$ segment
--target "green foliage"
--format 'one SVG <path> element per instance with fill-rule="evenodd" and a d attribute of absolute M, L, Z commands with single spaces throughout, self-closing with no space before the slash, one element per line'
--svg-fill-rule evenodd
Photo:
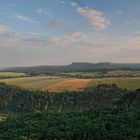
<path fill-rule="evenodd" d="M 91 109 L 95 107 L 104 106 L 112 106 L 119 100 L 120 100 L 123 95 L 127 93 L 128 92 L 119 88 L 115 85 L 110 85 L 102 84 L 104 85 L 99 85 L 91 89 L 86 90 L 82 92 L 68 92 L 66 91 L 62 93 L 53 93 L 37 91 L 31 91 L 16 87 L 12 86 L 9 86 L 1 82 L 0 87 L 0 108 L 1 112 L 29 112 L 41 111 L 56 112 L 78 111 L 86 111 Z"/>
<path fill-rule="evenodd" d="M 14 78 L 17 77 L 23 77 L 28 76 L 24 73 L 14 72 L 0 72 L 0 79 Z"/>
<path fill-rule="evenodd" d="M 117 107 L 119 108 L 101 109 L 95 109 L 89 112 L 73 113 L 75 112 L 67 113 L 36 113 L 17 116 L 17 117 L 12 119 L 8 119 L 6 122 L 1 122 L 0 125 L 0 138 L 3 140 L 8 140 L 8 139 L 12 140 L 16 139 L 17 140 L 23 139 L 36 140 L 95 140 L 139 140 L 140 136 L 140 123 L 139 119 L 140 109 L 135 107 L 127 108 L 128 109 L 124 108 Z"/>
<path fill-rule="evenodd" d="M 5 120 L 0 122 L 0 140 L 139 140 L 140 138 L 140 89 L 135 90 L 137 91 L 130 92 L 123 90 L 119 88 L 115 85 L 109 85 L 103 84 L 87 90 L 83 92 L 77 92 L 68 93 L 70 92 L 60 93 L 52 93 L 36 91 L 30 91 L 18 88 L 19 87 L 9 86 L 4 83 L 0 83 L 0 105 L 1 111 L 24 112 L 33 112 L 31 113 L 19 114 L 13 115 Z M 35 112 L 40 111 L 42 112 Z"/>
<path fill-rule="evenodd" d="M 88 88 L 92 87 L 91 88 L 97 85 L 104 84 L 115 84 L 119 87 L 125 89 L 132 90 L 136 90 L 134 89 L 140 88 L 140 78 L 138 77 L 133 78 L 131 77 L 126 78 L 122 77 L 117 77 L 113 78 L 95 78 L 89 82 L 89 85 L 88 83 L 87 88 Z"/>

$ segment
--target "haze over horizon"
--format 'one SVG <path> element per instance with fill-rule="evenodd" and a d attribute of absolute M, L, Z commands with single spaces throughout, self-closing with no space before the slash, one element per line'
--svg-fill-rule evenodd
<path fill-rule="evenodd" d="M 69 64 L 73 62 L 87 62 L 92 63 L 105 62 L 128 63 L 140 63 L 140 4 L 140 0 L 118 0 L 114 1 L 110 0 L 44 0 L 0 0 L 0 67 L 13 66 L 53 65 L 62 65 Z"/>

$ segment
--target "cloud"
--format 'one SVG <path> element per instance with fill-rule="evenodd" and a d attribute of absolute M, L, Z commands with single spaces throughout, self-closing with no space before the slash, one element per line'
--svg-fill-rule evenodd
<path fill-rule="evenodd" d="M 15 40 L 15 38 L 19 35 L 17 33 L 11 30 L 11 28 L 5 25 L 0 25 L 0 42 L 3 43 L 3 42 L 6 43 L 5 41 L 7 40 L 7 44 L 10 40 L 11 43 L 11 40 Z"/>
<path fill-rule="evenodd" d="M 53 1 L 57 1 L 61 3 L 66 3 L 75 8 L 80 15 L 83 16 L 91 27 L 96 30 L 103 30 L 108 28 L 111 24 L 111 20 L 109 18 L 105 17 L 103 13 L 101 11 L 89 8 L 88 6 L 84 7 L 81 7 L 78 2 L 72 1 L 59 0 L 55 0 Z M 117 13 L 120 14 L 123 12 L 121 10 L 117 10 Z"/>
<path fill-rule="evenodd" d="M 39 37 L 43 34 L 36 32 L 30 32 L 26 34 L 27 36 L 34 37 Z"/>
<path fill-rule="evenodd" d="M 123 12 L 123 11 L 119 9 L 120 10 L 115 11 L 118 13 L 116 14 L 122 14 Z"/>
<path fill-rule="evenodd" d="M 60 0 L 60 3 L 64 4 L 68 2 L 64 0 Z"/>
<path fill-rule="evenodd" d="M 11 31 L 10 28 L 4 25 L 0 25 L 0 34 L 3 33 L 5 33 Z"/>
<path fill-rule="evenodd" d="M 85 48 L 87 49 L 92 48 L 94 51 L 95 47 L 97 49 L 105 50 L 105 52 L 114 51 L 124 49 L 139 49 L 140 52 L 140 35 L 138 34 L 125 36 L 119 37 L 113 37 L 115 38 L 100 35 L 96 35 L 92 33 L 82 32 L 69 32 L 69 33 L 59 36 L 53 36 L 47 39 L 47 42 L 49 46 L 68 47 L 70 46 L 74 48 L 74 47 Z"/>
<path fill-rule="evenodd" d="M 38 14 L 42 14 L 46 15 L 51 18 L 54 18 L 54 16 L 49 13 L 48 10 L 49 9 L 43 8 L 39 8 L 36 10 Z"/>
<path fill-rule="evenodd" d="M 57 20 L 50 20 L 52 21 L 48 22 L 48 26 L 49 28 L 58 29 L 63 29 L 70 28 L 69 24 L 64 21 L 60 19 L 55 19 Z"/>
<path fill-rule="evenodd" d="M 111 21 L 105 17 L 101 11 L 99 11 L 92 9 L 88 8 L 78 7 L 77 10 L 79 14 L 85 18 L 91 27 L 93 27 L 93 29 L 98 30 L 103 30 L 109 27 L 111 23 Z"/>
<path fill-rule="evenodd" d="M 79 7 L 79 4 L 76 2 L 71 2 L 71 4 L 70 2 L 71 6 L 75 7 Z"/>
<path fill-rule="evenodd" d="M 36 23 L 38 22 L 31 19 L 33 18 L 29 17 L 20 15 L 16 15 L 16 18 L 20 20 L 21 20 L 32 23 Z"/>
<path fill-rule="evenodd" d="M 58 2 L 62 4 L 65 4 L 69 2 L 66 0 L 54 0 L 52 1 Z"/>
<path fill-rule="evenodd" d="M 48 39 L 48 41 L 49 45 L 54 46 L 67 47 L 71 47 L 69 46 L 74 47 L 80 47 L 81 45 L 81 49 L 83 45 L 87 43 L 87 41 L 90 41 L 88 40 L 87 39 L 88 35 L 82 32 L 70 32 L 63 35 L 59 36 L 53 36 Z"/>
<path fill-rule="evenodd" d="M 140 34 L 135 34 L 126 36 L 118 37 L 112 37 L 94 34 L 95 33 L 81 32 L 69 32 L 62 35 L 50 36 L 44 36 L 37 32 L 30 32 L 25 35 L 25 37 L 12 30 L 13 29 L 4 25 L 0 25 L 0 63 L 4 65 L 21 65 L 56 64 L 65 64 L 70 63 L 73 61 L 79 61 L 98 62 L 103 61 L 126 62 L 139 62 L 140 58 Z"/>

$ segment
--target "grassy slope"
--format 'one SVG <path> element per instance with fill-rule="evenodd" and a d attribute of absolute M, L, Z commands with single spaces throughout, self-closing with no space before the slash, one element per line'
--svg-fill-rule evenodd
<path fill-rule="evenodd" d="M 59 77 L 49 76 L 39 76 L 37 77 L 29 77 L 19 78 L 5 79 L 1 79 L 0 82 L 4 82 L 8 84 L 13 85 L 19 86 L 24 88 L 33 89 L 45 90 L 54 91 L 62 91 L 66 90 L 70 91 L 74 91 L 77 90 L 75 91 L 83 90 L 87 85 L 90 80 L 91 79 L 75 79 Z"/>
<path fill-rule="evenodd" d="M 109 77 L 117 76 L 121 76 L 119 75 L 124 76 L 131 76 L 140 77 L 140 71 L 125 70 L 112 70 L 114 71 L 109 71 L 105 73 L 99 72 L 77 72 L 67 73 L 63 73 L 66 75 L 75 76 L 79 75 L 80 76 L 111 76 Z"/>
<path fill-rule="evenodd" d="M 24 88 L 33 89 L 37 89 L 41 90 L 45 88 L 51 84 L 55 83 L 64 79 L 60 77 L 44 76 L 38 76 L 36 77 L 29 77 L 19 78 L 5 79 L 1 79 L 0 81 L 3 82 L 7 83 L 7 84 L 19 86 Z"/>
<path fill-rule="evenodd" d="M 135 89 L 140 88 L 140 78 L 104 78 L 100 79 L 95 79 L 90 82 L 87 87 L 91 87 L 95 86 L 99 84 L 105 83 L 108 84 L 112 83 L 117 85 L 118 87 L 130 89 Z"/>
<path fill-rule="evenodd" d="M 26 76 L 26 74 L 25 73 L 21 73 L 11 72 L 0 72 L 0 77 L 15 77 Z"/>
<path fill-rule="evenodd" d="M 140 88 L 140 78 L 101 78 L 97 79 L 97 78 L 90 80 L 92 79 L 87 79 L 67 78 L 51 76 L 38 76 L 36 77 L 27 77 L 7 79 L 0 79 L 0 82 L 4 82 L 8 84 L 13 85 L 19 86 L 25 88 L 31 89 L 48 90 L 48 89 L 51 91 L 62 91 L 66 90 L 70 91 L 74 90 L 79 91 L 77 90 L 82 90 L 86 87 L 92 87 L 96 85 L 104 83 L 115 84 L 122 88 L 133 89 L 135 89 Z"/>

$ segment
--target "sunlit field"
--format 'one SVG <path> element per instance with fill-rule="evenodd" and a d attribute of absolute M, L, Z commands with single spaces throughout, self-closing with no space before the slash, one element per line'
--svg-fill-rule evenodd
<path fill-rule="evenodd" d="M 0 79 L 0 82 L 5 82 L 6 84 L 13 85 L 29 89 L 36 90 L 40 90 L 45 91 L 47 90 L 53 92 L 58 92 L 67 90 L 68 91 L 80 91 L 85 89 L 86 88 L 91 88 L 97 85 L 106 83 L 107 84 L 115 84 L 119 87 L 121 88 L 133 90 L 134 89 L 140 88 L 140 78 L 103 78 L 88 79 L 72 78 L 68 78 L 53 76 L 37 76 L 35 77 L 26 77 L 14 78 L 4 79 Z"/>
<path fill-rule="evenodd" d="M 21 73 L 11 72 L 0 72 L 0 77 L 7 78 L 5 77 L 10 77 L 8 78 L 13 77 L 22 77 L 27 75 L 25 73 Z"/>

